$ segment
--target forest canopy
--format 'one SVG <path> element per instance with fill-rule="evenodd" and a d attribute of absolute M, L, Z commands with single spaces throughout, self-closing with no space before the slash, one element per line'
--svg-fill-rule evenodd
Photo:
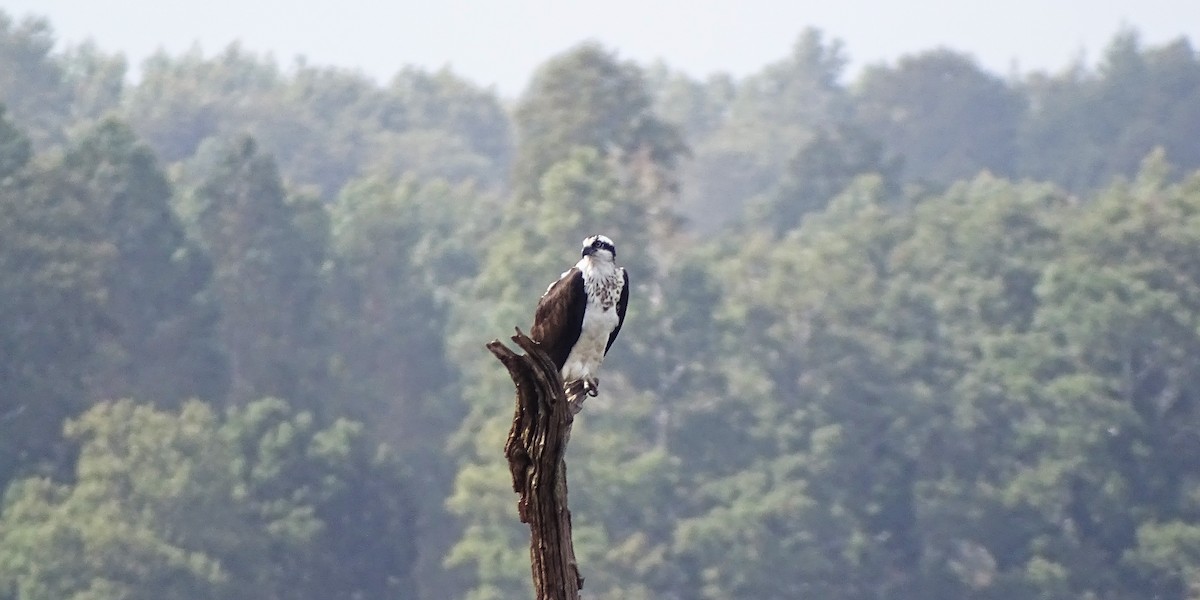
<path fill-rule="evenodd" d="M 587 596 L 594 599 L 1192 599 L 1200 588 L 1200 133 L 1200 56 L 1187 38 L 1148 47 L 1133 30 L 1117 32 L 1097 65 L 999 76 L 962 52 L 931 48 L 848 75 L 846 47 L 817 30 L 800 31 L 791 52 L 745 77 L 692 78 L 664 64 L 639 65 L 596 43 L 583 43 L 545 61 L 520 97 L 508 100 L 447 70 L 401 69 L 384 84 L 352 71 L 304 64 L 286 68 L 234 45 L 216 54 L 154 55 L 132 79 L 126 59 L 89 43 L 59 50 L 49 22 L 0 17 L 0 600 L 260 598 L 401 598 L 493 600 L 530 597 L 527 547 L 502 453 L 512 388 L 481 344 L 528 323 L 539 294 L 576 258 L 579 240 L 598 231 L 613 237 L 634 284 L 627 326 L 605 365 L 603 391 L 578 418 L 570 451 L 573 522 Z"/>

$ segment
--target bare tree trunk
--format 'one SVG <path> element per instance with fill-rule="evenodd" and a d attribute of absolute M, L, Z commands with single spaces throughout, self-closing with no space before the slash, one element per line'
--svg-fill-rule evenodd
<path fill-rule="evenodd" d="M 518 328 L 511 339 L 526 352 L 518 356 L 497 339 L 486 346 L 507 368 L 516 388 L 516 404 L 513 422 L 504 450 L 512 475 L 514 491 L 519 495 L 518 510 L 521 521 L 529 525 L 531 534 L 530 545 L 532 576 L 537 600 L 578 600 L 583 581 L 578 569 L 572 543 L 571 516 L 568 508 L 565 452 L 574 416 L 580 410 L 583 397 L 582 390 L 572 390 L 570 401 L 559 372 L 547 354 Z"/>

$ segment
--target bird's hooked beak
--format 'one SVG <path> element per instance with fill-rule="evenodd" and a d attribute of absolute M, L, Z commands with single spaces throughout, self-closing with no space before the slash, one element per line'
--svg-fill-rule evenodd
<path fill-rule="evenodd" d="M 598 250 L 590 245 L 583 248 L 582 252 L 582 256 L 585 257 L 595 254 Z"/>

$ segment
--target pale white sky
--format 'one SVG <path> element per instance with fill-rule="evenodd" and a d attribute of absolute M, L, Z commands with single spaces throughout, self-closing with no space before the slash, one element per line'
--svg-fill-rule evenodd
<path fill-rule="evenodd" d="M 28 15 L 48 16 L 61 43 L 72 44 L 91 38 L 104 50 L 124 53 L 134 67 L 160 47 L 175 55 L 198 43 L 207 56 L 238 39 L 247 50 L 271 54 L 285 67 L 301 54 L 309 63 L 355 68 L 384 81 L 406 64 L 435 69 L 448 65 L 460 75 L 512 97 L 522 92 L 533 70 L 545 60 L 583 40 L 597 40 L 626 58 L 645 64 L 658 59 L 697 77 L 720 71 L 743 76 L 787 55 L 799 32 L 811 25 L 844 42 L 854 74 L 861 66 L 942 45 L 974 54 L 986 68 L 1003 75 L 1013 70 L 1057 70 L 1081 55 L 1091 64 L 1123 24 L 1138 29 L 1147 43 L 1160 43 L 1183 35 L 1200 45 L 1200 0 L 908 0 L 891 2 L 858 0 L 605 0 L 601 1 L 535 0 L 289 0 L 0 0 L 0 9 L 18 18 Z"/>

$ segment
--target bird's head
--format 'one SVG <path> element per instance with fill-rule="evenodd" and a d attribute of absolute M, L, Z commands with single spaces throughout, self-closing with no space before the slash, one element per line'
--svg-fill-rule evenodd
<path fill-rule="evenodd" d="M 598 234 L 589 237 L 583 240 L 581 256 L 585 258 L 590 256 L 594 260 L 612 262 L 615 260 L 616 252 L 615 246 L 611 239 L 603 235 Z"/>

